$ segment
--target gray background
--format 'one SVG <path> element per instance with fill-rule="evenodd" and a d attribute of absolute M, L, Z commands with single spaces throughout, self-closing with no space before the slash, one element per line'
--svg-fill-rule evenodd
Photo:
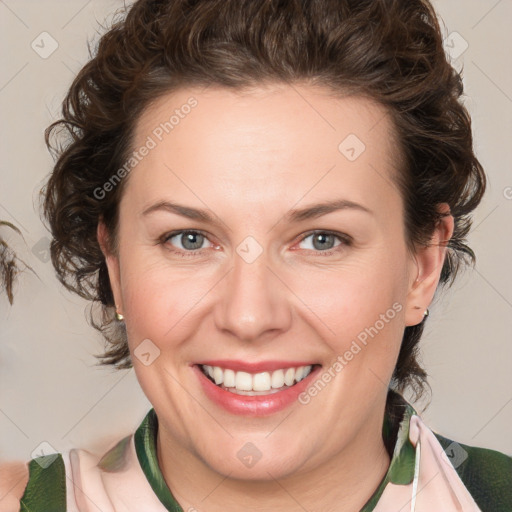
<path fill-rule="evenodd" d="M 43 129 L 58 116 L 61 100 L 76 73 L 87 60 L 87 38 L 97 42 L 100 25 L 124 4 L 119 1 L 0 0 L 1 53 L 0 104 L 2 114 L 0 186 L 0 219 L 11 221 L 21 228 L 25 242 L 5 229 L 1 232 L 39 276 L 24 272 L 17 286 L 14 306 L 10 308 L 4 296 L 0 303 L 0 459 L 20 458 L 26 460 L 33 455 L 80 447 L 96 453 L 135 429 L 151 406 L 138 386 L 133 369 L 120 371 L 94 366 L 94 355 L 103 349 L 102 337 L 85 322 L 85 302 L 64 290 L 56 281 L 47 251 L 48 235 L 38 216 L 38 192 L 53 164 L 44 144 Z M 423 361 L 430 375 L 432 402 L 422 416 L 432 429 L 459 442 L 491 448 L 512 454 L 512 371 L 512 271 L 512 175 L 510 167 L 512 152 L 512 73 L 510 64 L 512 0 L 438 0 L 434 4 L 443 20 L 447 48 L 457 69 L 464 68 L 465 102 L 473 118 L 476 151 L 489 177 L 489 190 L 476 213 L 470 243 L 477 255 L 477 267 L 460 276 L 453 288 L 434 303 L 423 340 Z M 420 411 L 425 402 L 415 404 Z"/>

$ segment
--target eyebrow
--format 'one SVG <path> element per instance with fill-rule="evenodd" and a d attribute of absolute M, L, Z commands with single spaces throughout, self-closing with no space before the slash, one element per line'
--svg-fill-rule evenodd
<path fill-rule="evenodd" d="M 370 209 L 358 203 L 344 199 L 329 201 L 312 205 L 301 209 L 291 209 L 283 218 L 288 222 L 298 222 L 319 217 L 336 211 L 348 209 L 365 212 L 371 215 L 375 214 Z M 194 220 L 202 221 L 211 224 L 218 223 L 208 210 L 203 210 L 190 207 L 173 202 L 162 200 L 145 209 L 142 213 L 143 217 L 157 211 L 166 211 Z"/>

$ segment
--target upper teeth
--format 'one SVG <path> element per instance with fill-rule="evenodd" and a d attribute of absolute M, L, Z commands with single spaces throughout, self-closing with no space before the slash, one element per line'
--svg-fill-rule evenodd
<path fill-rule="evenodd" d="M 235 388 L 241 391 L 267 391 L 272 388 L 276 389 L 285 386 L 291 386 L 305 378 L 311 371 L 312 365 L 276 370 L 272 372 L 264 372 L 253 374 L 241 371 L 236 371 L 229 369 L 225 369 L 215 366 L 202 365 L 203 371 L 213 379 L 217 385 L 223 385 L 229 388 Z"/>

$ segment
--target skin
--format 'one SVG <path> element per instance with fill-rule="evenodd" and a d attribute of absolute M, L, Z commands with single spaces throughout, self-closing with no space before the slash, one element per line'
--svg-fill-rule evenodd
<path fill-rule="evenodd" d="M 97 235 L 105 255 L 117 308 L 124 315 L 135 372 L 159 419 L 158 459 L 164 478 L 182 507 L 210 512 L 244 510 L 359 510 L 375 491 L 390 463 L 381 435 L 387 389 L 396 362 L 404 327 L 420 323 L 438 284 L 448 240 L 453 233 L 453 216 L 445 217 L 434 234 L 431 245 L 410 253 L 406 248 L 402 200 L 392 181 L 399 158 L 393 138 L 393 126 L 383 107 L 360 97 L 335 98 L 322 88 L 305 85 L 274 85 L 238 92 L 221 88 L 191 88 L 166 95 L 147 108 L 137 122 L 133 148 L 140 148 L 155 128 L 194 95 L 199 104 L 131 171 L 120 204 L 119 244 L 117 253 L 107 250 L 108 233 L 100 221 Z M 234 415 L 220 408 L 205 396 L 189 364 L 205 359 L 276 360 L 312 360 L 328 368 L 338 356 L 344 354 L 358 334 L 373 324 L 397 302 L 403 307 L 307 406 L 297 402 L 279 413 L 257 417 Z M 374 213 L 345 209 L 300 222 L 289 222 L 284 217 L 290 210 L 341 197 L 362 204 Z M 162 210 L 144 216 L 141 212 L 162 199 L 210 211 L 219 224 L 212 225 Z M 164 234 L 181 229 L 199 230 L 206 235 L 196 255 L 183 258 L 171 251 L 193 251 L 181 235 L 160 243 Z M 337 148 L 349 134 L 356 134 L 367 148 L 355 161 L 349 161 Z M 264 251 L 249 264 L 235 250 L 248 235 L 254 238 Z M 140 343 L 148 338 L 161 352 L 147 367 L 133 353 Z M 253 467 L 245 467 L 236 454 L 249 441 L 263 454 Z M 315 247 L 311 230 L 327 230 L 352 237 L 351 245 L 334 237 Z"/>

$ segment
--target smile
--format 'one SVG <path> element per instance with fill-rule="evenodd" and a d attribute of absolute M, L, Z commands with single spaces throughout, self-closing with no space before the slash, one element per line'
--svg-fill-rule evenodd
<path fill-rule="evenodd" d="M 279 369 L 269 372 L 250 373 L 243 371 L 236 371 L 216 366 L 204 365 L 200 365 L 203 372 L 211 381 L 221 388 L 240 395 L 255 396 L 275 393 L 291 387 L 305 378 L 312 372 L 313 365 L 302 366 L 295 368 L 294 367 Z"/>
<path fill-rule="evenodd" d="M 191 364 L 191 368 L 197 377 L 200 385 L 206 397 L 214 404 L 233 414 L 248 416 L 263 416 L 273 414 L 298 403 L 298 397 L 314 380 L 321 370 L 322 365 L 304 361 L 270 361 L 258 363 L 251 363 L 229 360 L 217 360 Z"/>

